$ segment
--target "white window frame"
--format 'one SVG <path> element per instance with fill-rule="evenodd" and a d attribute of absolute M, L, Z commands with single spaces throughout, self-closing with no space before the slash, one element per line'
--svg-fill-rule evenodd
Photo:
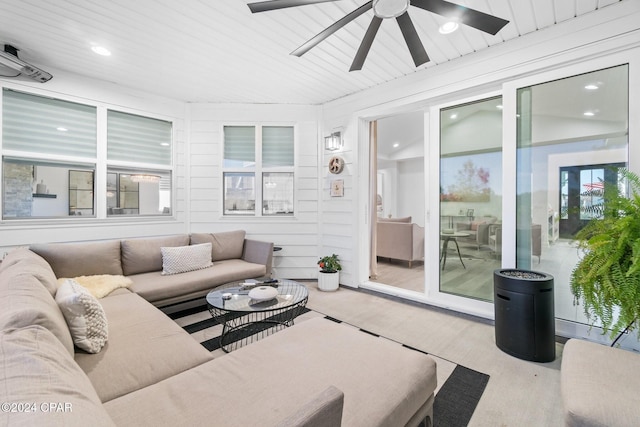
<path fill-rule="evenodd" d="M 297 173 L 298 161 L 297 157 L 298 137 L 298 128 L 296 124 L 289 122 L 250 122 L 248 123 L 225 123 L 220 127 L 221 143 L 221 154 L 220 158 L 221 182 L 220 210 L 222 218 L 292 218 L 296 216 L 298 211 L 297 196 L 295 185 Z M 224 166 L 224 146 L 225 142 L 224 127 L 254 127 L 255 133 L 255 166 L 252 168 L 232 168 Z M 292 173 L 294 182 L 293 197 L 293 212 L 290 214 L 263 214 L 263 173 Z M 253 214 L 229 214 L 225 213 L 225 173 L 253 173 L 255 178 L 255 196 L 256 201 Z M 263 127 L 289 127 L 293 128 L 293 166 L 264 167 L 262 163 L 262 150 L 263 146 L 262 131 Z"/>
<path fill-rule="evenodd" d="M 4 88 L 36 96 L 48 97 L 89 106 L 96 108 L 96 157 L 94 158 L 27 152 L 3 149 L 2 140 L 2 121 L 3 115 L 1 98 L 0 101 L 0 177 L 2 177 L 2 157 L 20 158 L 25 160 L 46 161 L 74 164 L 94 164 L 94 205 L 95 215 L 90 217 L 64 216 L 46 218 L 39 217 L 29 218 L 3 219 L 1 215 L 3 211 L 3 198 L 0 196 L 0 224 L 9 225 L 48 223 L 81 222 L 105 222 L 132 221 L 137 223 L 142 222 L 176 220 L 176 140 L 176 118 L 144 111 L 132 109 L 91 100 L 74 96 L 57 93 L 53 94 L 39 88 L 27 88 L 23 86 L 10 83 L 0 82 L 0 97 Z M 137 162 L 113 161 L 107 161 L 107 110 L 110 110 L 170 122 L 172 128 L 171 165 L 146 164 Z M 122 218 L 107 215 L 107 167 L 134 170 L 143 172 L 156 170 L 171 173 L 171 215 L 133 215 Z"/>

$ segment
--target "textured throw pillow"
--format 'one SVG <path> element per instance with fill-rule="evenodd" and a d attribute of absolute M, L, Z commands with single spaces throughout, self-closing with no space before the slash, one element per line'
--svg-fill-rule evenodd
<path fill-rule="evenodd" d="M 162 275 L 167 275 L 187 272 L 206 268 L 213 265 L 211 258 L 212 247 L 211 243 L 177 247 L 161 247 L 163 267 Z"/>
<path fill-rule="evenodd" d="M 108 336 L 108 327 L 106 315 L 100 303 L 88 290 L 71 279 L 67 279 L 58 289 L 55 298 L 65 318 L 75 345 L 80 348 L 90 353 L 98 353 L 106 343 Z"/>

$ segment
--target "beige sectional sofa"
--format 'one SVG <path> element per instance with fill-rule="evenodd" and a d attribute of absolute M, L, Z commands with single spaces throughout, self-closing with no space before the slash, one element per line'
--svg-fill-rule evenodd
<path fill-rule="evenodd" d="M 113 275 L 125 275 L 133 281 L 131 290 L 156 306 L 163 306 L 204 296 L 213 288 L 228 282 L 264 276 L 268 276 L 271 271 L 273 243 L 246 239 L 243 230 L 215 233 L 201 233 L 145 238 L 91 242 L 32 245 L 30 249 L 44 258 L 50 265 L 57 277 L 71 278 L 84 275 L 108 274 Z M 181 274 L 162 275 L 163 265 L 161 247 L 176 247 L 203 243 L 212 243 L 212 268 L 186 272 Z"/>
<path fill-rule="evenodd" d="M 417 425 L 425 418 L 431 419 L 436 380 L 435 361 L 426 355 L 323 318 L 313 318 L 214 360 L 209 352 L 155 306 L 205 295 L 210 289 L 237 276 L 263 275 L 269 272 L 271 246 L 243 239 L 241 253 L 237 246 L 233 252 L 241 258 L 228 258 L 224 253 L 240 235 L 201 235 L 188 236 L 190 243 L 214 242 L 211 268 L 167 276 L 158 272 L 158 250 L 166 244 L 185 244 L 185 235 L 120 241 L 120 259 L 114 241 L 47 245 L 11 251 L 0 265 L 0 369 L 2 373 L 0 425 L 23 426 L 141 426 L 211 425 L 222 426 L 394 426 Z M 123 273 L 134 281 L 129 289 L 117 289 L 98 301 L 108 321 L 108 338 L 103 348 L 93 355 L 77 348 L 57 301 L 58 277 L 107 273 Z"/>

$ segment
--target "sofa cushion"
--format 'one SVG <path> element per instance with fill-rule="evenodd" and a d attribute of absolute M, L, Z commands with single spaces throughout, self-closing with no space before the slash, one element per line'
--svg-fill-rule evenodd
<path fill-rule="evenodd" d="M 134 293 L 126 293 L 105 297 L 101 302 L 109 323 L 109 340 L 99 354 L 75 353 L 75 360 L 90 379 L 100 399 L 104 402 L 153 384 L 210 360 L 211 356 L 209 352 L 166 315 Z"/>
<path fill-rule="evenodd" d="M 58 338 L 69 354 L 73 356 L 74 348 L 72 338 L 63 315 L 50 292 L 31 272 L 32 268 L 39 269 L 38 265 L 34 267 L 31 263 L 26 261 L 3 268 L 0 274 L 0 324 L 0 330 L 16 328 L 21 328 L 33 325 L 39 325 L 49 330 Z"/>
<path fill-rule="evenodd" d="M 482 224 L 485 224 L 485 221 L 472 221 L 470 225 L 470 230 L 473 231 L 477 231 L 479 226 Z"/>
<path fill-rule="evenodd" d="M 0 272 L 14 265 L 20 265 L 24 272 L 27 272 L 35 277 L 41 282 L 53 297 L 57 290 L 56 278 L 55 274 L 46 260 L 27 248 L 21 248 L 9 252 L 0 265 Z"/>
<path fill-rule="evenodd" d="M 434 360 L 425 354 L 405 348 L 398 344 L 322 318 L 314 318 L 302 322 L 266 338 L 154 385 L 106 403 L 105 408 L 118 425 L 153 426 L 195 425 L 205 420 L 223 420 L 233 426 L 275 426 L 332 384 L 345 395 L 342 422 L 346 426 L 404 426 L 432 395 L 436 386 L 436 365 Z M 196 406 L 199 411 L 188 411 Z"/>
<path fill-rule="evenodd" d="M 242 258 L 243 253 L 244 241 L 246 234 L 245 230 L 238 230 L 234 231 L 213 233 L 199 233 L 191 234 L 190 240 L 191 244 L 212 243 L 212 260 L 217 261 L 231 259 Z"/>
<path fill-rule="evenodd" d="M 223 261 L 216 261 L 211 268 L 172 275 L 163 275 L 158 271 L 129 276 L 133 282 L 130 289 L 154 305 L 164 305 L 205 295 L 214 288 L 223 284 L 239 280 L 261 277 L 267 273 L 265 265 L 246 262 L 240 259 L 230 259 Z"/>
<path fill-rule="evenodd" d="M 189 236 L 185 234 L 153 238 L 146 238 L 122 240 L 121 244 L 122 254 L 122 266 L 124 275 L 129 276 L 135 274 L 157 271 L 162 271 L 162 258 L 161 247 L 170 247 L 185 246 L 189 244 Z"/>
<path fill-rule="evenodd" d="M 335 427 L 341 425 L 344 400 L 344 393 L 333 386 L 330 386 L 301 407 L 288 417 L 279 423 L 276 427 Z"/>
<path fill-rule="evenodd" d="M 85 288 L 72 279 L 66 279 L 58 290 L 55 299 L 59 306 L 63 314 L 68 325 L 75 345 L 80 348 L 90 353 L 98 353 L 102 348 L 106 342 L 108 337 L 108 327 L 106 315 L 101 305 L 95 297 Z"/>
<path fill-rule="evenodd" d="M 106 412 L 89 380 L 56 337 L 47 329 L 37 325 L 33 325 L 24 328 L 7 330 L 0 332 L 0 370 L 3 380 L 0 389 L 0 402 L 21 404 L 28 403 L 33 411 L 0 412 L 0 425 L 21 426 L 101 426 L 111 426 L 115 425 Z M 57 405 L 51 408 L 50 404 Z"/>
<path fill-rule="evenodd" d="M 213 265 L 211 258 L 211 243 L 200 244 L 177 247 L 161 247 L 162 259 L 162 274 L 166 275 L 182 273 L 207 268 Z"/>
<path fill-rule="evenodd" d="M 640 397 L 638 393 L 638 385 L 640 381 L 640 357 L 637 353 L 577 339 L 570 339 L 564 346 L 561 369 L 561 393 L 564 406 L 565 425 L 570 427 L 637 426 L 640 419 Z"/>
<path fill-rule="evenodd" d="M 120 242 L 116 240 L 110 241 L 71 243 L 43 244 L 29 246 L 30 249 L 44 258 L 50 265 L 56 276 L 67 278 L 85 275 L 108 274 L 121 275 L 123 272 L 121 263 Z"/>

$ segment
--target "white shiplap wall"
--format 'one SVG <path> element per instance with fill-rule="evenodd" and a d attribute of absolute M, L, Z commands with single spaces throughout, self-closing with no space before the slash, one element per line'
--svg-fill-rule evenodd
<path fill-rule="evenodd" d="M 317 278 L 318 234 L 318 189 L 319 185 L 318 170 L 319 137 L 318 130 L 320 107 L 299 105 L 229 104 L 189 104 L 190 132 L 188 188 L 190 201 L 190 228 L 192 232 L 210 232 L 245 229 L 249 238 L 273 242 L 283 250 L 274 253 L 274 276 L 293 278 Z M 296 126 L 296 156 L 295 187 L 296 211 L 294 218 L 224 217 L 222 210 L 222 174 L 223 126 L 237 124 L 284 124 Z"/>
<path fill-rule="evenodd" d="M 324 122 L 322 134 L 326 136 L 337 130 L 341 130 L 344 146 L 341 150 L 333 152 L 322 150 L 321 166 L 319 171 L 321 192 L 320 217 L 320 239 L 319 256 L 337 254 L 343 268 L 340 274 L 340 284 L 354 287 L 358 284 L 354 280 L 354 262 L 357 258 L 357 247 L 353 242 L 356 227 L 358 227 L 356 201 L 359 195 L 354 183 L 357 175 L 358 163 L 354 157 L 354 153 L 352 139 L 358 135 L 353 129 L 338 122 L 334 122 L 335 126 Z M 339 156 L 344 160 L 345 164 L 343 171 L 339 174 L 333 174 L 329 172 L 329 161 L 334 156 Z M 335 180 L 344 180 L 344 197 L 331 197 L 330 193 L 331 183 Z"/>

